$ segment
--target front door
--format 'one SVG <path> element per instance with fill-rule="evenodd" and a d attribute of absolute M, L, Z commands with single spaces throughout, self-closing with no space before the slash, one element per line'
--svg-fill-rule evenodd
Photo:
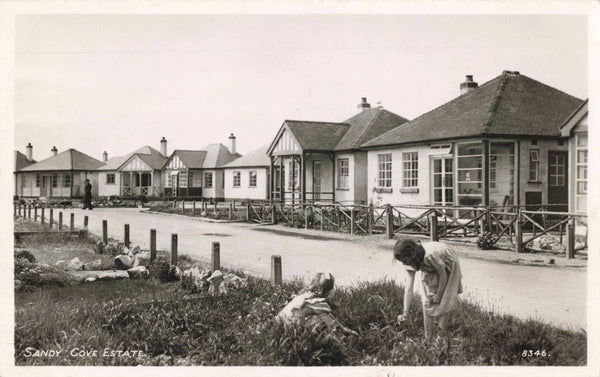
<path fill-rule="evenodd" d="M 313 199 L 316 200 L 320 200 L 321 186 L 321 161 L 314 161 L 313 164 Z"/>
<path fill-rule="evenodd" d="M 173 197 L 176 197 L 178 193 L 179 181 L 179 175 L 177 174 L 173 174 L 172 177 L 172 193 Z"/>
<path fill-rule="evenodd" d="M 453 170 L 453 161 L 452 157 L 445 157 L 439 158 L 433 158 L 432 181 L 433 183 L 432 188 L 433 204 L 436 206 L 450 206 L 454 204 L 454 193 Z"/>
<path fill-rule="evenodd" d="M 564 212 L 568 211 L 568 186 L 567 151 L 549 151 L 548 166 L 548 197 L 549 211 L 559 211 Z"/>
<path fill-rule="evenodd" d="M 44 175 L 41 177 L 42 179 L 40 191 L 40 196 L 50 197 L 51 195 L 51 187 L 50 180 L 51 182 L 50 176 Z"/>

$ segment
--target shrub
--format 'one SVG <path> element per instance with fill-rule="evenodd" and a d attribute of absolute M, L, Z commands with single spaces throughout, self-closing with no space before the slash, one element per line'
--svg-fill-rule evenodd
<path fill-rule="evenodd" d="M 489 232 L 485 232 L 483 235 L 478 238 L 477 244 L 479 248 L 483 250 L 487 250 L 494 249 L 495 247 L 495 238 L 493 233 Z"/>
<path fill-rule="evenodd" d="M 25 259 L 31 263 L 35 263 L 36 261 L 36 259 L 34 255 L 30 252 L 26 250 L 22 250 L 16 251 L 15 249 L 15 254 L 14 256 L 15 260 L 23 258 L 24 259 Z"/>

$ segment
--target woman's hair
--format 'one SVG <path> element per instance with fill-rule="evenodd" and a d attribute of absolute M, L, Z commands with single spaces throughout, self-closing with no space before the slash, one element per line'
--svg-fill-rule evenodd
<path fill-rule="evenodd" d="M 424 250 L 419 241 L 411 237 L 401 237 L 394 246 L 393 253 L 395 259 L 400 261 L 410 259 L 414 262 L 416 268 L 418 269 L 423 262 L 424 256 Z"/>
<path fill-rule="evenodd" d="M 332 291 L 334 287 L 334 276 L 330 273 L 316 273 L 313 277 L 309 286 L 309 290 L 310 290 L 318 294 L 319 296 L 324 297 L 328 296 Z"/>

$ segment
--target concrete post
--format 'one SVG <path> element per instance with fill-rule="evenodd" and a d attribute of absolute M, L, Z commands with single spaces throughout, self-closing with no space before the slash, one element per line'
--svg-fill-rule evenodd
<path fill-rule="evenodd" d="M 86 232 L 88 229 L 88 225 L 89 221 L 88 223 L 89 219 L 87 215 L 85 216 L 84 217 L 84 228 Z"/>
<path fill-rule="evenodd" d="M 566 232 L 567 237 L 566 258 L 570 259 L 574 258 L 575 254 L 575 225 L 573 221 L 569 221 L 567 225 L 567 234 Z"/>
<path fill-rule="evenodd" d="M 53 208 L 50 209 L 49 221 L 49 225 L 52 230 L 54 223 L 53 212 Z"/>
<path fill-rule="evenodd" d="M 274 285 L 281 285 L 282 283 L 282 265 L 281 256 L 277 255 L 272 255 L 271 260 L 271 283 Z"/>
<path fill-rule="evenodd" d="M 60 231 L 62 230 L 63 222 L 63 213 L 61 212 L 59 212 L 59 221 L 58 230 Z"/>
<path fill-rule="evenodd" d="M 30 220 L 31 218 L 31 209 L 32 205 L 30 203 L 27 207 L 27 216 Z"/>
<path fill-rule="evenodd" d="M 218 242 L 214 242 L 212 243 L 211 262 L 211 272 L 213 272 L 221 269 L 220 262 L 220 243 Z"/>
<path fill-rule="evenodd" d="M 176 234 L 171 234 L 171 265 L 177 265 L 177 261 L 178 255 L 177 256 L 178 250 L 178 235 Z"/>
<path fill-rule="evenodd" d="M 124 241 L 125 247 L 129 248 L 130 246 L 130 228 L 129 224 L 124 224 Z"/>
<path fill-rule="evenodd" d="M 44 224 L 45 222 L 45 209 L 46 208 L 42 207 L 41 212 L 41 223 Z"/>
<path fill-rule="evenodd" d="M 151 263 L 155 260 L 156 256 L 156 229 L 151 229 L 150 232 L 150 251 L 151 255 L 150 262 Z"/>
<path fill-rule="evenodd" d="M 108 231 L 107 220 L 103 220 L 103 229 L 102 233 L 103 237 L 103 241 L 105 245 L 108 244 Z"/>
<path fill-rule="evenodd" d="M 38 207 L 36 207 L 38 206 L 34 207 L 34 221 L 37 222 L 38 212 Z"/>
<path fill-rule="evenodd" d="M 438 232 L 438 222 L 437 213 L 434 212 L 429 215 L 430 231 L 430 237 L 431 241 L 435 241 L 436 243 L 439 239 Z"/>
<path fill-rule="evenodd" d="M 70 216 L 70 230 L 73 231 L 74 231 L 74 224 L 75 220 L 74 216 L 75 217 L 74 213 L 71 213 Z"/>

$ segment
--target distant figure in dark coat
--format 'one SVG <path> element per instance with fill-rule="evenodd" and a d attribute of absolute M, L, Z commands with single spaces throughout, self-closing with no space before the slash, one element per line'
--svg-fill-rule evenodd
<path fill-rule="evenodd" d="M 93 208 L 91 203 L 92 197 L 92 186 L 88 178 L 85 181 L 85 186 L 84 190 L 85 190 L 84 200 L 84 204 L 83 209 L 89 208 L 91 211 Z"/>

